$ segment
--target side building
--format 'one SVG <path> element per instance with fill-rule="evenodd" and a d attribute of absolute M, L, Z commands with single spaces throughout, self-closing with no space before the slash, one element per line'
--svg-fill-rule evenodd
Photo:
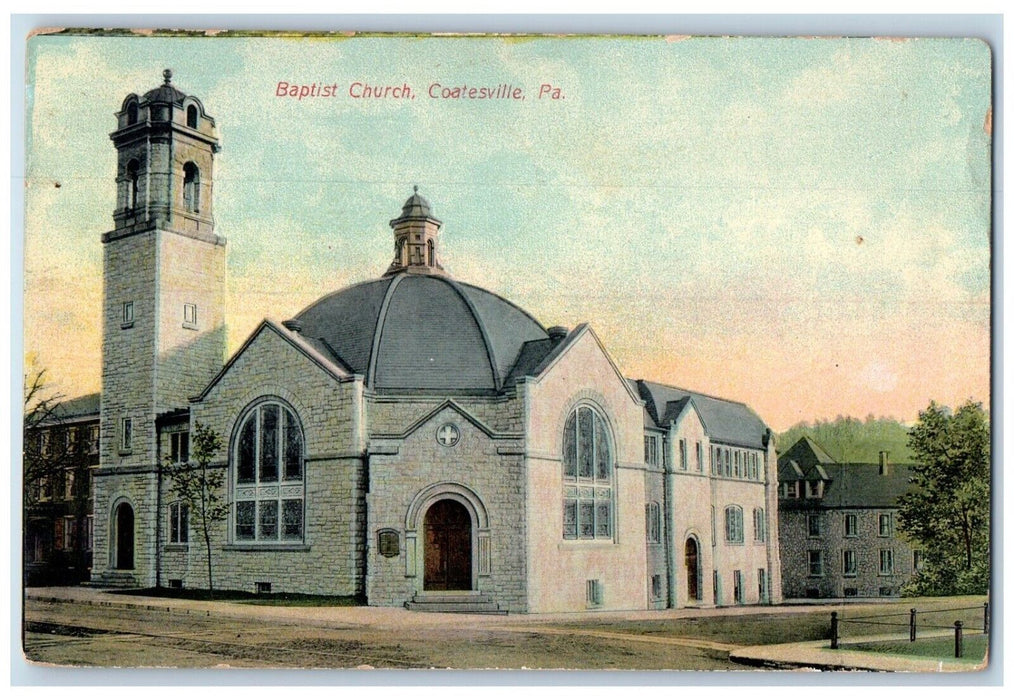
<path fill-rule="evenodd" d="M 779 488 L 778 535 L 780 546 L 784 598 L 844 598 L 897 597 L 901 588 L 921 565 L 922 552 L 898 532 L 898 498 L 909 490 L 909 466 L 890 464 L 888 452 L 881 452 L 879 463 L 838 463 L 812 439 L 804 436 L 778 458 Z"/>
<path fill-rule="evenodd" d="M 100 394 L 92 394 L 61 402 L 50 416 L 29 427 L 24 436 L 23 524 L 24 580 L 27 585 L 60 585 L 88 580 L 92 564 L 94 472 L 99 463 L 99 430 Z"/>

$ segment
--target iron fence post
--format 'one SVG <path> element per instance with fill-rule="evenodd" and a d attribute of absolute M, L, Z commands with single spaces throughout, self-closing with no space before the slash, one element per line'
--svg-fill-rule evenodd
<path fill-rule="evenodd" d="M 916 609 L 911 607 L 910 612 L 909 630 L 910 642 L 914 642 L 916 639 Z"/>
<path fill-rule="evenodd" d="M 954 622 L 955 640 L 955 658 L 961 658 L 963 651 L 962 626 L 962 622 L 959 620 Z"/>
<path fill-rule="evenodd" d="M 989 630 L 989 603 L 985 602 L 983 605 L 983 633 L 988 636 Z"/>
<path fill-rule="evenodd" d="M 838 612 L 831 612 L 831 649 L 838 649 L 838 636 L 839 632 L 838 625 Z"/>

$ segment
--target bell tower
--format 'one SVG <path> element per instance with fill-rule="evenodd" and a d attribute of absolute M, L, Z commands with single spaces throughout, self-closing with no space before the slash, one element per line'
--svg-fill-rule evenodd
<path fill-rule="evenodd" d="M 401 216 L 388 222 L 394 231 L 395 245 L 395 257 L 384 276 L 389 276 L 402 272 L 422 274 L 448 275 L 440 264 L 437 254 L 437 238 L 442 222 L 434 217 L 429 202 L 418 193 L 418 186 L 414 186 L 414 194 L 403 205 Z"/>
<path fill-rule="evenodd" d="M 133 585 L 154 585 L 157 558 L 159 445 L 155 419 L 164 414 L 187 409 L 190 396 L 196 395 L 222 368 L 225 349 L 225 301 L 226 241 L 214 231 L 213 208 L 214 158 L 220 147 L 215 122 L 196 97 L 185 94 L 172 84 L 172 71 L 164 70 L 162 84 L 140 96 L 131 93 L 123 100 L 111 138 L 117 154 L 115 228 L 103 234 L 103 338 L 100 466 L 95 486 L 93 579 Z"/>

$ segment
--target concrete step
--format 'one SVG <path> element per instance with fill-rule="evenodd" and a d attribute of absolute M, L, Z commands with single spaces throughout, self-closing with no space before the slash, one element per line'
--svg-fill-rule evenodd
<path fill-rule="evenodd" d="M 134 574 L 125 572 L 110 572 L 106 571 L 98 575 L 93 575 L 89 581 L 81 583 L 84 585 L 94 587 L 103 587 L 124 588 L 137 587 L 138 585 Z"/>
<path fill-rule="evenodd" d="M 499 605 L 487 594 L 467 591 L 463 592 L 429 592 L 416 594 L 411 601 L 404 603 L 407 609 L 423 612 L 439 612 L 485 614 L 507 614 L 506 610 L 500 610 Z"/>

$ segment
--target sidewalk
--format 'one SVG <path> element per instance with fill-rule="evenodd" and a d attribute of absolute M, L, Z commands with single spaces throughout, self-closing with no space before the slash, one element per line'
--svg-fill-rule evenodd
<path fill-rule="evenodd" d="M 814 641 L 738 648 L 730 651 L 730 661 L 760 666 L 792 667 L 825 670 L 891 671 L 896 672 L 968 672 L 985 670 L 986 664 L 970 660 L 939 661 L 934 659 L 909 657 L 842 649 L 834 650 L 830 649 L 828 640 Z"/>

